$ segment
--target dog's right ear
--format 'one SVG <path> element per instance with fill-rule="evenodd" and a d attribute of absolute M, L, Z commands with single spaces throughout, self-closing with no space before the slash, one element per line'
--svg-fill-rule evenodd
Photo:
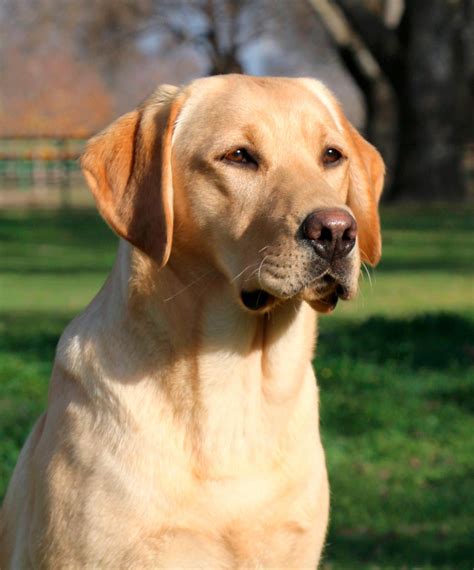
<path fill-rule="evenodd" d="M 86 179 L 95 197 L 100 213 L 116 233 L 147 254 L 162 268 L 167 262 L 171 251 L 173 228 L 173 189 L 171 165 L 171 143 L 174 125 L 183 102 L 176 87 L 162 86 L 140 107 L 116 120 L 113 124 L 90 140 L 81 159 L 81 165 Z"/>

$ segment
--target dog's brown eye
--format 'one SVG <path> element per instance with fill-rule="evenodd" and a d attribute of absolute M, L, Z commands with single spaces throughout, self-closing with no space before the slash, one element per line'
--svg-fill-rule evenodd
<path fill-rule="evenodd" d="M 334 148 L 329 148 L 325 150 L 323 157 L 323 164 L 327 165 L 331 165 L 335 164 L 341 160 L 343 156 L 341 152 L 338 150 Z"/>
<path fill-rule="evenodd" d="M 257 163 L 256 159 L 244 148 L 239 148 L 224 155 L 224 160 L 234 163 L 245 165 L 250 165 L 256 167 Z"/>

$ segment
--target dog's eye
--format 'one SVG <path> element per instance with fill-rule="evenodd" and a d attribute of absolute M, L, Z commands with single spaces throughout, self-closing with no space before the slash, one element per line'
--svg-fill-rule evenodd
<path fill-rule="evenodd" d="M 331 148 L 326 149 L 323 155 L 323 159 L 322 160 L 324 165 L 333 165 L 339 162 L 343 157 L 342 153 L 338 150 L 335 148 Z"/>
<path fill-rule="evenodd" d="M 257 160 L 244 148 L 239 148 L 229 152 L 224 155 L 223 159 L 226 161 L 238 164 L 247 165 L 254 167 L 254 168 L 258 166 Z"/>

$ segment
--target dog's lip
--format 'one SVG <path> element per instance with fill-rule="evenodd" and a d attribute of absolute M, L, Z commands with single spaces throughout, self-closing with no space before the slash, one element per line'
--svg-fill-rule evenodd
<path fill-rule="evenodd" d="M 334 310 L 339 300 L 349 300 L 352 296 L 352 292 L 349 287 L 339 280 L 339 279 L 327 273 L 319 280 L 319 287 L 310 287 L 303 290 L 302 298 L 309 303 L 312 308 L 321 313 L 328 313 Z"/>
<path fill-rule="evenodd" d="M 338 283 L 336 287 L 336 292 L 339 298 L 343 300 L 349 300 L 352 296 L 351 292 L 348 287 L 340 283 Z"/>
<path fill-rule="evenodd" d="M 273 306 L 275 302 L 288 300 L 293 297 L 295 298 L 299 296 L 320 312 L 331 312 L 336 306 L 339 299 L 346 300 L 350 299 L 352 296 L 350 289 L 336 278 L 327 273 L 317 280 L 324 287 L 312 288 L 303 288 L 300 292 L 288 297 L 280 296 L 262 288 L 258 288 L 249 290 L 242 290 L 240 293 L 240 299 L 245 308 L 253 312 L 257 312 L 268 309 Z"/>
<path fill-rule="evenodd" d="M 343 300 L 347 300 L 351 298 L 352 294 L 350 288 L 339 278 L 334 276 L 327 272 L 322 278 L 322 283 L 326 286 L 327 290 L 327 294 L 323 290 L 323 297 L 330 296 L 335 292 L 339 298 Z"/>
<path fill-rule="evenodd" d="M 333 291 L 325 296 L 317 298 L 318 299 L 308 300 L 308 302 L 312 307 L 314 309 L 319 312 L 324 313 L 328 313 L 333 311 L 338 303 L 339 297 L 336 291 Z"/>

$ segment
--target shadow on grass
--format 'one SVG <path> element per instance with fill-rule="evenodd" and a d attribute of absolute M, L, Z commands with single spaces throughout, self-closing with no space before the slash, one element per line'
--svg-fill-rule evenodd
<path fill-rule="evenodd" d="M 117 238 L 94 209 L 88 210 L 3 212 L 0 217 L 0 253 L 3 262 L 0 273 L 15 275 L 73 275 L 89 273 L 105 272 L 111 267 L 117 244 Z"/>
<path fill-rule="evenodd" d="M 417 437 L 426 432 L 418 418 L 430 418 L 432 434 L 443 430 L 443 421 L 451 421 L 450 414 L 460 416 L 474 412 L 474 321 L 455 314 L 433 313 L 406 319 L 394 319 L 374 316 L 363 322 L 341 321 L 330 323 L 326 321 L 318 342 L 315 365 L 323 399 L 322 418 L 327 431 L 336 435 L 342 432 L 349 439 L 380 430 L 391 430 L 394 425 L 402 428 L 406 437 Z"/>
<path fill-rule="evenodd" d="M 70 318 L 66 316 L 51 315 L 38 313 L 0 314 L 0 503 L 19 453 L 34 423 L 45 408 L 47 389 L 56 347 L 59 337 Z"/>
<path fill-rule="evenodd" d="M 71 276 L 106 275 L 106 272 L 112 268 L 113 262 L 112 258 L 108 258 L 106 263 L 98 258 L 97 263 L 90 263 L 84 264 L 79 267 L 61 266 L 52 266 L 48 264 L 48 268 L 44 266 L 43 262 L 37 261 L 35 266 L 33 261 L 31 267 L 15 267 L 2 269 L 1 273 L 4 275 L 11 275 L 13 276 L 22 275 L 26 277 L 31 276 L 37 277 L 46 276 L 50 277 L 59 276 L 66 277 Z"/>
<path fill-rule="evenodd" d="M 11 314 L 0 313 L 0 354 L 9 354 L 18 356 L 26 362 L 41 362 L 46 363 L 52 361 L 57 343 L 64 328 L 73 317 L 73 315 L 66 315 L 50 314 L 42 312 L 18 312 Z"/>
<path fill-rule="evenodd" d="M 457 366 L 464 367 L 474 363 L 474 322 L 457 314 L 451 313 L 431 313 L 405 319 L 376 316 L 363 322 L 343 321 L 332 323 L 327 319 L 322 327 L 318 347 L 318 356 L 346 357 L 376 364 L 403 366 L 413 370 L 424 369 L 446 370 Z"/>
<path fill-rule="evenodd" d="M 340 532 L 337 536 L 329 535 L 325 556 L 341 568 L 350 569 L 362 568 L 367 566 L 381 568 L 414 568 L 422 566 L 449 568 L 470 568 L 472 564 L 472 558 L 470 553 L 472 549 L 472 536 L 467 528 L 463 533 L 452 532 L 445 526 L 441 526 L 439 530 L 429 531 L 414 527 L 403 530 L 384 533 L 378 533 L 365 529 L 347 529 Z"/>
<path fill-rule="evenodd" d="M 76 246 L 94 249 L 100 241 L 110 241 L 111 231 L 95 209 L 73 209 L 69 210 L 33 210 L 9 211 L 1 213 L 0 242 L 45 244 L 55 245 L 58 241 L 58 235 L 62 242 Z"/>

